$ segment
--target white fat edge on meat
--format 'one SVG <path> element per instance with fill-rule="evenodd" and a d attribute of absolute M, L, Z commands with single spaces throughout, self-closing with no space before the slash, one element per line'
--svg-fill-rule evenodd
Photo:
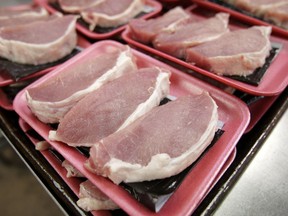
<path fill-rule="evenodd" d="M 67 160 L 66 159 L 62 162 L 61 166 L 66 169 L 67 173 L 66 176 L 67 178 L 76 177 L 85 177 L 80 171 Z"/>
<path fill-rule="evenodd" d="M 258 5 L 256 5 L 257 9 L 254 13 L 255 15 L 260 17 L 264 16 L 267 11 L 265 10 L 268 10 L 272 8 L 277 7 L 283 6 L 288 3 L 286 2 L 288 1 L 280 1 L 278 2 L 274 2 L 266 3 Z M 253 3 L 249 3 L 252 5 L 253 5 Z"/>
<path fill-rule="evenodd" d="M 77 201 L 77 205 L 81 208 L 86 211 L 99 210 L 110 210 L 119 209 L 118 205 L 114 202 L 97 187 L 89 180 L 86 180 L 80 184 L 79 193 L 79 200 Z"/>
<path fill-rule="evenodd" d="M 113 68 L 112 68 L 100 77 L 91 85 L 89 87 L 82 90 L 78 91 L 69 97 L 61 101 L 55 102 L 48 102 L 36 101 L 31 98 L 27 90 L 26 93 L 28 103 L 34 112 L 40 120 L 55 119 L 55 121 L 51 122 L 45 122 L 48 123 L 55 123 L 59 121 L 71 108 L 75 102 L 79 101 L 82 97 L 91 92 L 97 89 L 109 81 L 111 81 L 123 75 L 127 71 L 131 72 L 136 71 L 137 67 L 132 55 L 131 50 L 128 46 L 125 51 L 121 52 Z M 52 112 L 48 114 L 48 110 Z M 72 105 L 70 104 L 72 100 Z"/>
<path fill-rule="evenodd" d="M 62 5 L 60 4 L 61 7 L 64 11 L 72 13 L 79 13 L 80 11 L 90 7 L 96 6 L 96 5 L 101 3 L 105 1 L 106 0 L 99 0 L 95 1 L 89 4 L 83 5 L 81 6 L 77 5 L 75 6 L 71 5 L 73 6 Z M 81 5 L 81 1 L 80 4 Z"/>
<path fill-rule="evenodd" d="M 134 0 L 128 8 L 123 12 L 119 14 L 113 15 L 113 16 L 102 13 L 90 12 L 89 10 L 88 12 L 84 11 L 81 14 L 82 18 L 91 25 L 89 25 L 89 31 L 93 31 L 97 25 L 101 26 L 102 27 L 109 27 L 118 26 L 122 24 L 126 24 L 130 19 L 135 17 L 137 15 L 142 11 L 144 10 L 144 0 Z"/>
<path fill-rule="evenodd" d="M 76 23 L 78 16 L 74 16 L 73 22 L 71 22 L 63 35 L 57 39 L 51 42 L 44 44 L 35 44 L 14 40 L 7 40 L 0 37 L 0 46 L 1 56 L 18 63 L 38 65 L 40 57 L 47 56 L 47 50 L 53 49 L 53 46 L 57 46 L 59 43 L 63 43 L 63 40 L 67 40 L 72 44 L 71 49 L 67 50 L 64 56 L 70 53 L 73 48 L 77 46 L 77 34 L 75 29 Z M 48 63 L 56 60 L 51 60 L 43 63 Z M 25 55 L 22 54 L 25 50 Z M 21 51 L 22 48 L 24 51 Z M 9 49 L 6 48 L 9 47 Z"/>
<path fill-rule="evenodd" d="M 35 18 L 39 17 L 48 16 L 49 14 L 47 10 L 42 7 L 39 7 L 40 10 L 38 11 L 33 10 L 24 12 L 21 13 L 21 10 L 20 13 L 20 14 L 9 16 L 10 15 L 4 16 L 0 16 L 0 19 L 8 19 L 18 17 L 16 18 L 20 17 L 19 18 L 27 16 L 34 16 Z"/>
<path fill-rule="evenodd" d="M 82 209 L 86 211 L 103 210 L 112 210 L 119 209 L 119 206 L 114 202 L 111 199 L 105 200 L 98 199 L 90 197 L 82 197 L 84 198 L 79 198 L 76 203 Z"/>
<path fill-rule="evenodd" d="M 121 130 L 141 116 L 154 107 L 160 104 L 161 100 L 169 94 L 170 88 L 170 80 L 169 82 L 170 73 L 167 71 L 162 72 L 160 68 L 157 68 L 160 72 L 156 80 L 156 83 L 154 89 L 153 87 L 153 92 L 149 98 L 144 102 L 138 105 L 134 112 L 127 118 L 123 124 L 119 127 L 117 131 Z"/>
<path fill-rule="evenodd" d="M 219 75 L 235 75 L 244 76 L 244 77 L 254 72 L 256 68 L 263 66 L 265 62 L 266 57 L 269 55 L 269 51 L 271 50 L 272 46 L 269 37 L 271 33 L 272 29 L 270 26 L 254 26 L 253 28 L 259 29 L 263 36 L 266 40 L 266 45 L 262 49 L 257 52 L 245 53 L 241 53 L 236 55 L 230 56 L 218 56 L 209 58 L 209 61 L 212 66 L 213 70 L 213 72 Z M 225 59 L 225 61 L 229 60 L 231 64 L 226 64 L 224 68 L 221 59 Z M 231 66 L 232 70 L 229 66 Z"/>
<path fill-rule="evenodd" d="M 215 15 L 215 17 L 209 19 L 217 19 L 221 22 L 223 23 L 224 29 L 223 31 L 217 33 L 209 34 L 209 38 L 207 35 L 204 37 L 201 35 L 197 37 L 196 36 L 196 41 L 195 39 L 190 42 L 189 41 L 189 40 L 185 42 L 190 46 L 192 47 L 206 42 L 215 40 L 216 39 L 229 32 L 230 32 L 230 29 L 228 28 L 229 20 L 229 14 L 227 13 L 220 12 Z"/>
<path fill-rule="evenodd" d="M 50 148 L 50 144 L 46 141 L 40 141 L 36 143 L 35 148 L 36 150 L 40 151 L 44 151 L 49 149 Z"/>
<path fill-rule="evenodd" d="M 214 137 L 215 133 L 217 129 L 218 117 L 218 107 L 214 100 L 212 99 L 214 106 L 212 114 L 212 118 L 208 127 L 206 131 L 202 135 L 198 142 L 192 145 L 191 148 L 178 157 L 172 159 L 168 154 L 164 153 L 158 154 L 153 156 L 147 166 L 143 166 L 139 164 L 133 164 L 114 158 L 112 158 L 109 162 L 105 164 L 104 169 L 109 169 L 109 174 L 106 176 L 110 179 L 116 184 L 123 182 L 138 182 L 148 180 L 160 179 L 168 177 L 175 175 L 179 173 L 193 163 L 203 152 L 210 144 Z M 202 144 L 205 143 L 205 145 Z M 161 172 L 158 171 L 161 170 Z"/>

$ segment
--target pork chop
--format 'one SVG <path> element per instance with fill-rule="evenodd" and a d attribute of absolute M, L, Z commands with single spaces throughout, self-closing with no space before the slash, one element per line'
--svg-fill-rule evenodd
<path fill-rule="evenodd" d="M 14 62 L 25 64 L 30 64 L 34 65 L 43 64 L 56 61 L 71 53 L 72 50 L 76 47 L 77 41 L 77 36 L 75 27 L 76 17 L 71 15 L 60 17 L 43 21 L 34 22 L 23 25 L 10 26 L 1 28 L 0 31 L 0 56 Z"/>
<path fill-rule="evenodd" d="M 253 73 L 256 68 L 263 66 L 266 58 L 270 53 L 271 45 L 270 39 L 271 27 L 257 26 L 246 29 L 237 30 L 225 34 L 219 38 L 188 49 L 186 52 L 186 61 L 190 63 L 198 65 L 200 67 L 220 75 L 233 75 L 246 76 Z"/>
<path fill-rule="evenodd" d="M 149 180 L 166 178 L 179 173 L 193 163 L 201 154 L 211 142 L 214 136 L 218 117 L 217 110 L 217 105 L 206 91 L 199 95 L 189 95 L 181 97 L 164 105 L 156 107 L 135 121 L 124 129 L 117 132 L 103 139 L 91 147 L 89 159 L 86 161 L 85 166 L 90 171 L 107 177 L 117 184 L 121 182 L 136 182 Z"/>
<path fill-rule="evenodd" d="M 178 6 L 170 10 L 161 16 L 160 16 L 156 18 L 147 20 L 141 19 L 133 19 L 128 23 L 132 38 L 142 43 L 147 44 L 151 43 L 155 36 L 160 32 L 164 30 L 171 29 L 173 29 L 176 24 L 190 18 L 190 16 L 182 7 Z"/>
<path fill-rule="evenodd" d="M 269 21 L 278 26 L 288 30 L 288 1 L 284 4 L 275 6 L 267 8 L 265 11 L 263 18 L 268 21 Z"/>
<path fill-rule="evenodd" d="M 25 6 L 24 8 L 24 6 L 16 8 L 14 8 L 4 7 L 0 8 L 0 19 L 9 19 L 19 17 L 23 17 L 21 18 L 28 17 L 33 17 L 36 19 L 43 16 L 47 16 L 48 14 L 48 12 L 43 8 L 39 6 L 32 5 L 29 5 Z"/>
<path fill-rule="evenodd" d="M 91 181 L 87 180 L 80 184 L 79 195 L 79 200 L 77 201 L 77 205 L 81 208 L 86 211 L 101 210 L 112 210 L 117 209 L 119 208 L 117 204 L 115 203 L 108 197 L 95 186 Z"/>
<path fill-rule="evenodd" d="M 163 31 L 156 35 L 153 41 L 153 45 L 156 49 L 173 56 L 179 58 L 185 58 L 185 50 L 190 47 L 196 46 L 197 45 L 217 38 L 229 31 L 228 26 L 229 14 L 225 13 L 218 13 L 213 17 L 200 21 L 196 22 L 193 20 L 190 22 L 185 23 L 181 23 L 171 30 L 170 29 Z"/>
<path fill-rule="evenodd" d="M 235 0 L 234 3 L 235 6 L 241 9 L 249 12 L 259 17 L 263 17 L 263 14 L 264 16 L 266 10 L 272 7 L 277 7 L 288 3 L 288 1 L 286 0 Z"/>
<path fill-rule="evenodd" d="M 144 0 L 126 0 L 118 1 L 110 0 L 106 0 L 92 7 L 90 7 L 82 11 L 81 14 L 82 18 L 91 26 L 89 28 L 92 32 L 96 26 L 105 27 L 116 27 L 128 23 L 131 19 L 137 15 L 143 10 L 144 6 Z"/>
<path fill-rule="evenodd" d="M 48 16 L 44 16 L 38 17 L 36 18 L 32 16 L 22 17 L 14 17 L 7 19 L 0 19 L 0 28 L 9 26 L 13 26 L 22 25 L 34 22 L 43 21 L 48 21 L 53 19 L 57 16 L 50 16 L 46 15 Z"/>
<path fill-rule="evenodd" d="M 161 100 L 169 94 L 169 72 L 159 68 L 142 68 L 133 73 L 126 74 L 104 85 L 100 88 L 94 91 L 76 104 L 61 120 L 56 131 L 50 131 L 49 138 L 53 140 L 61 141 L 71 146 L 91 146 L 99 141 L 103 138 L 115 132 L 124 128 L 136 119 L 150 110 L 154 107 L 159 105 Z"/>
<path fill-rule="evenodd" d="M 47 123 L 56 123 L 81 99 L 94 90 L 95 90 L 104 84 L 122 75 L 122 74 L 134 71 L 137 66 L 133 59 L 131 51 L 128 46 L 123 49 L 107 49 L 100 53 L 96 52 L 92 52 L 84 58 L 78 59 L 75 62 L 72 58 L 73 63 L 67 62 L 68 66 L 61 69 L 61 72 L 47 80 L 43 83 L 35 87 L 27 89 L 26 93 L 28 105 L 33 113 L 38 117 L 40 121 Z"/>

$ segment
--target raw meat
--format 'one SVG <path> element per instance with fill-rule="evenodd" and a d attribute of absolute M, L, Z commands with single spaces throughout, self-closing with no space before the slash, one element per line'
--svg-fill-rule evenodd
<path fill-rule="evenodd" d="M 181 97 L 164 105 L 156 107 L 125 128 L 103 139 L 99 142 L 91 147 L 89 159 L 85 162 L 85 167 L 92 172 L 107 177 L 117 184 L 121 182 L 136 182 L 149 180 L 166 178 L 179 173 L 193 163 L 201 154 L 211 142 L 215 134 L 218 117 L 217 106 L 213 99 L 209 96 L 207 92 L 203 92 L 199 95 L 189 95 Z"/>
<path fill-rule="evenodd" d="M 100 88 L 96 90 L 80 101 L 61 119 L 57 129 L 57 131 L 50 131 L 49 138 L 52 140 L 56 140 L 61 141 L 71 146 L 91 146 L 99 141 L 103 138 L 115 132 L 124 128 L 136 119 L 150 110 L 154 107 L 159 105 L 161 100 L 169 94 L 169 72 L 159 68 L 143 68 L 133 73 L 126 74 L 104 85 Z"/>
<path fill-rule="evenodd" d="M 6 7 L 0 8 L 0 19 L 9 19 L 19 17 L 23 17 L 21 18 L 28 17 L 33 17 L 37 19 L 37 18 L 48 15 L 48 12 L 43 8 L 38 6 L 30 5 L 29 6 L 14 8 L 10 8 Z"/>
<path fill-rule="evenodd" d="M 86 180 L 80 184 L 79 199 L 76 204 L 81 208 L 86 211 L 101 210 L 114 210 L 119 208 L 117 204 L 116 204 L 108 197 L 102 192 L 94 185 L 88 180 Z"/>
<path fill-rule="evenodd" d="M 84 175 L 69 162 L 70 161 L 64 160 L 61 165 L 62 165 L 62 167 L 66 169 L 67 173 L 66 176 L 67 178 L 76 177 L 84 177 Z"/>
<path fill-rule="evenodd" d="M 106 0 L 95 6 L 86 9 L 81 12 L 82 18 L 90 25 L 89 29 L 93 31 L 96 26 L 105 27 L 116 27 L 127 23 L 134 17 L 139 14 L 143 10 L 144 6 L 144 0 L 124 0 L 120 1 L 110 0 Z"/>
<path fill-rule="evenodd" d="M 265 12 L 265 10 L 272 7 L 279 6 L 286 3 L 287 5 L 288 1 L 286 0 L 235 0 L 234 5 L 239 8 L 249 12 L 257 16 L 258 16 L 262 17 Z"/>
<path fill-rule="evenodd" d="M 185 58 L 185 51 L 187 48 L 195 46 L 204 42 L 210 41 L 219 37 L 225 33 L 229 31 L 228 26 L 229 14 L 225 13 L 217 13 L 214 17 L 206 19 L 205 20 L 196 22 L 193 20 L 190 22 L 185 22 L 178 25 L 175 28 L 160 32 L 161 33 L 157 34 L 153 41 L 153 45 L 156 49 L 178 58 Z"/>
<path fill-rule="evenodd" d="M 142 43 L 148 44 L 152 42 L 152 41 L 156 35 L 158 33 L 163 30 L 174 29 L 174 27 L 177 23 L 182 22 L 187 19 L 191 17 L 190 16 L 183 8 L 178 6 L 170 10 L 163 15 L 159 17 L 152 19 L 147 20 L 141 19 L 132 19 L 129 23 L 129 28 L 131 32 L 133 39 Z"/>
<path fill-rule="evenodd" d="M 38 117 L 40 121 L 47 123 L 56 123 L 81 99 L 94 90 L 95 90 L 104 84 L 120 76 L 125 73 L 128 73 L 135 70 L 137 66 L 133 59 L 131 51 L 128 46 L 123 49 L 114 48 L 109 47 L 101 53 L 91 53 L 84 58 L 75 61 L 71 58 L 72 63 L 67 62 L 68 66 L 63 68 L 61 72 L 47 80 L 39 86 L 28 89 L 26 93 L 28 105 L 33 113 Z"/>
<path fill-rule="evenodd" d="M 270 21 L 276 25 L 283 28 L 288 30 L 288 0 L 286 3 L 281 5 L 275 6 L 268 8 L 265 10 L 264 19 L 268 21 Z"/>
<path fill-rule="evenodd" d="M 59 17 L 46 21 L 41 21 L 30 23 L 31 24 L 4 27 L 0 29 L 0 56 L 14 62 L 25 64 L 37 65 L 52 62 L 62 58 L 70 53 L 76 46 L 77 40 L 77 36 L 75 28 L 76 18 L 75 16 L 70 15 L 68 16 Z"/>
<path fill-rule="evenodd" d="M 98 4 L 105 0 L 80 0 L 82 1 L 76 0 L 58 0 L 58 2 L 62 10 L 66 12 L 73 13 L 78 13 L 85 9 Z"/>
<path fill-rule="evenodd" d="M 266 21 L 271 22 L 278 26 L 283 28 L 288 29 L 288 0 L 239 0 L 235 0 L 235 1 L 231 3 L 233 4 L 240 9 L 247 11 L 256 16 L 265 20 Z"/>
<path fill-rule="evenodd" d="M 250 28 L 235 31 L 227 33 L 221 37 L 212 41 L 187 49 L 186 57 L 186 61 L 198 65 L 198 66 L 220 75 L 233 75 L 246 76 L 253 73 L 256 68 L 263 66 L 266 58 L 270 53 L 271 45 L 269 38 L 271 31 L 271 27 L 255 26 Z"/>
<path fill-rule="evenodd" d="M 43 21 L 48 21 L 53 19 L 57 16 L 48 16 L 49 15 L 45 16 L 39 17 L 36 18 L 32 16 L 22 17 L 18 17 L 6 19 L 0 19 L 0 28 L 9 26 L 13 26 L 26 24 L 34 22 Z"/>

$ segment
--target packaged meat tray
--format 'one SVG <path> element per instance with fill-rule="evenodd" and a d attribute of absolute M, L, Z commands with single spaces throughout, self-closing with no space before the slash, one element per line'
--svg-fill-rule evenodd
<path fill-rule="evenodd" d="M 130 215 L 165 215 L 169 214 L 178 215 L 190 215 L 199 204 L 214 183 L 217 178 L 219 172 L 235 148 L 237 142 L 245 130 L 249 123 L 250 115 L 248 108 L 242 101 L 237 98 L 172 67 L 144 54 L 132 49 L 133 55 L 139 68 L 143 67 L 156 66 L 167 69 L 171 72 L 171 76 L 170 95 L 174 97 L 190 94 L 198 94 L 204 90 L 208 92 L 215 101 L 218 106 L 218 110 L 219 120 L 225 125 L 221 128 L 224 132 L 220 137 L 199 160 L 185 177 L 178 187 L 164 205 L 159 207 L 159 211 L 155 212 L 136 200 L 129 192 L 120 185 L 116 185 L 106 178 L 94 174 L 88 171 L 83 165 L 87 158 L 75 148 L 56 141 L 52 141 L 48 139 L 48 132 L 52 129 L 50 125 L 40 122 L 32 113 L 27 104 L 25 94 L 26 89 L 40 84 L 50 77 L 61 72 L 62 68 L 66 67 L 73 63 L 73 59 L 70 60 L 21 91 L 16 97 L 13 104 L 15 112 L 26 122 L 58 152 L 94 184 L 116 203 L 122 209 Z M 85 58 L 91 54 L 97 52 L 101 53 L 104 50 L 112 48 L 123 48 L 124 45 L 117 42 L 106 40 L 94 44 L 77 55 L 77 59 Z"/>
<path fill-rule="evenodd" d="M 67 171 L 62 165 L 63 159 L 61 155 L 60 155 L 54 150 L 50 148 L 46 148 L 48 149 L 39 150 L 43 156 L 49 163 L 52 167 L 61 177 L 67 185 L 74 193 L 77 196 L 79 196 L 79 189 L 80 185 L 84 180 L 83 178 L 75 177 L 67 177 Z M 36 149 L 37 142 L 44 141 L 44 139 L 39 136 L 24 120 L 20 118 L 19 121 L 19 125 L 20 127 L 25 133 L 31 141 L 35 146 Z M 236 155 L 236 149 L 234 149 L 221 169 L 218 174 L 211 186 L 209 190 L 209 192 L 225 172 L 230 165 L 233 161 Z M 91 211 L 92 215 L 97 216 L 106 216 L 111 215 L 108 210 L 97 211 L 95 210 Z M 113 215 L 116 213 L 112 211 Z M 48 166 L 46 170 L 49 170 Z"/>
<path fill-rule="evenodd" d="M 249 77 L 220 75 L 213 73 L 194 64 L 188 62 L 182 58 L 173 56 L 167 52 L 161 51 L 150 43 L 140 42 L 133 37 L 135 30 L 132 31 L 130 25 L 122 34 L 123 39 L 128 43 L 141 50 L 148 52 L 153 55 L 159 56 L 171 62 L 184 67 L 195 72 L 220 82 L 226 85 L 247 93 L 254 95 L 270 96 L 278 94 L 284 90 L 287 85 L 288 81 L 285 68 L 287 64 L 288 50 L 288 43 L 285 39 L 271 35 L 269 36 L 272 48 L 269 58 L 266 58 L 265 64 L 259 69 L 263 72 L 256 71 L 251 75 L 259 76 L 260 79 L 257 84 L 252 84 L 248 81 Z M 209 17 L 217 15 L 214 14 L 222 14 L 212 10 L 193 4 L 185 10 L 188 13 L 196 19 L 201 20 L 205 20 Z M 240 22 L 235 22 L 235 20 L 229 20 L 229 28 L 234 30 L 247 29 L 251 29 Z M 163 49 L 169 49 L 164 47 Z"/>
<path fill-rule="evenodd" d="M 76 26 L 77 30 L 83 34 L 84 35 L 92 39 L 106 39 L 114 37 L 118 35 L 126 28 L 125 24 L 114 27 L 97 27 L 93 30 L 90 30 L 88 25 L 87 24 L 83 19 L 79 19 Z M 141 17 L 141 19 L 146 19 L 150 17 L 152 17 L 161 12 L 162 8 L 162 4 L 158 2 L 153 0 L 145 0 L 144 3 L 143 11 L 138 15 L 137 14 L 137 18 Z M 54 14 L 55 13 L 64 13 L 57 1 L 52 2 L 52 3 L 47 0 L 35 0 L 36 3 L 42 6 L 47 9 L 50 13 Z"/>
<path fill-rule="evenodd" d="M 215 10 L 226 12 L 230 14 L 237 19 L 252 25 L 257 25 L 272 26 L 273 32 L 276 35 L 284 37 L 282 38 L 287 38 L 288 34 L 288 30 L 280 27 L 272 23 L 270 23 L 252 14 L 247 11 L 244 11 L 235 7 L 233 5 L 221 0 L 193 0 L 193 2 L 210 9 Z"/>
<path fill-rule="evenodd" d="M 47 69 L 40 70 L 36 70 L 32 73 L 26 76 L 24 76 L 18 80 L 17 81 L 1 72 L 0 75 L 0 93 L 1 97 L 0 106 L 1 107 L 8 110 L 13 110 L 13 107 L 12 102 L 15 95 L 16 95 L 15 90 L 15 86 L 17 86 L 18 90 L 17 89 L 18 93 L 20 91 L 20 87 L 23 88 L 36 79 L 41 76 L 49 72 L 57 67 L 60 63 L 59 64 L 52 66 L 45 68 Z M 90 46 L 92 44 L 82 37 L 82 36 L 78 35 L 77 52 L 70 56 L 70 58 L 81 50 L 86 48 Z M 17 69 L 18 71 L 17 67 L 12 65 L 12 70 Z M 6 88 L 11 94 L 7 93 Z M 14 89 L 13 92 L 9 89 Z M 32 66 L 30 68 L 34 70 Z M 68 57 L 66 60 L 69 59 Z"/>

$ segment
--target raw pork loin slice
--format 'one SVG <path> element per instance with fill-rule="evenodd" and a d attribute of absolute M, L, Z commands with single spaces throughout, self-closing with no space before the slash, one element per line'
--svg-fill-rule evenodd
<path fill-rule="evenodd" d="M 32 16 L 22 17 L 18 17 L 6 19 L 0 19 L 0 28 L 10 26 L 22 25 L 34 22 L 43 21 L 48 21 L 53 19 L 57 16 L 50 16 L 46 15 L 48 16 L 44 16 L 38 17 L 36 18 Z"/>
<path fill-rule="evenodd" d="M 103 138 L 115 132 L 124 128 L 132 122 L 150 110 L 154 107 L 159 105 L 161 100 L 169 94 L 169 72 L 159 68 L 143 68 L 133 73 L 126 74 L 104 85 L 100 88 L 96 90 L 80 101 L 61 119 L 57 129 L 57 131 L 50 131 L 49 138 L 52 140 L 56 140 L 61 141 L 71 146 L 91 146 L 99 141 Z"/>
<path fill-rule="evenodd" d="M 246 29 L 238 30 L 228 33 L 219 38 L 209 42 L 187 49 L 186 57 L 186 61 L 198 65 L 198 66 L 220 75 L 233 75 L 246 76 L 253 73 L 257 68 L 263 66 L 266 58 L 269 54 L 271 48 L 271 44 L 269 38 L 271 31 L 271 27 L 265 27 L 256 26 Z"/>
<path fill-rule="evenodd" d="M 170 10 L 163 15 L 159 17 L 152 19 L 147 20 L 141 19 L 132 19 L 129 23 L 129 27 L 133 38 L 137 41 L 147 44 L 151 43 L 155 36 L 161 31 L 171 29 L 173 30 L 175 25 L 180 22 L 182 22 L 190 17 L 189 13 L 188 13 L 182 8 L 178 6 L 173 9 Z"/>
<path fill-rule="evenodd" d="M 58 2 L 62 10 L 69 13 L 78 13 L 85 9 L 98 4 L 105 0 L 80 0 L 82 1 L 76 0 L 58 0 Z"/>
<path fill-rule="evenodd" d="M 136 64 L 134 61 L 130 48 L 128 46 L 123 49 L 112 48 L 108 48 L 101 53 L 90 53 L 84 58 L 80 58 L 75 61 L 71 58 L 72 63 L 67 62 L 67 66 L 63 68 L 61 72 L 36 87 L 27 89 L 26 95 L 28 105 L 33 113 L 39 118 L 39 120 L 45 123 L 56 123 L 81 99 L 94 90 L 106 83 L 120 76 L 125 73 L 129 73 L 137 68 Z"/>
<path fill-rule="evenodd" d="M 195 46 L 204 42 L 210 41 L 219 37 L 225 33 L 229 31 L 228 26 L 229 14 L 225 13 L 217 13 L 214 17 L 200 21 L 195 22 L 193 18 L 191 22 L 184 22 L 177 25 L 174 29 L 170 29 L 163 31 L 156 35 L 153 41 L 153 45 L 156 49 L 178 58 L 185 58 L 185 51 L 187 48 Z"/>
<path fill-rule="evenodd" d="M 206 91 L 199 95 L 188 95 L 177 99 L 164 105 L 156 107 L 125 128 L 105 138 L 91 147 L 89 159 L 85 162 L 85 167 L 92 172 L 110 178 L 114 183 L 118 184 L 121 182 L 136 182 L 149 180 L 166 178 L 179 173 L 193 163 L 201 154 L 211 142 L 215 134 L 216 126 L 218 118 L 217 105 Z"/>
<path fill-rule="evenodd" d="M 82 18 L 90 25 L 89 29 L 92 30 L 97 26 L 104 27 L 115 27 L 124 24 L 128 23 L 131 19 L 137 15 L 143 10 L 144 6 L 144 0 L 124 0 L 120 1 L 110 0 L 106 0 L 98 4 L 84 10 L 81 13 Z"/>
<path fill-rule="evenodd" d="M 276 25 L 288 30 L 288 0 L 285 4 L 277 6 L 274 6 L 270 8 L 266 9 L 264 16 L 264 18 L 265 20 L 273 22 Z"/>
<path fill-rule="evenodd" d="M 287 0 L 235 0 L 233 3 L 235 6 L 241 9 L 249 12 L 257 16 L 258 16 L 262 17 L 267 9 L 272 8 L 270 7 L 280 6 L 288 2 Z"/>
<path fill-rule="evenodd" d="M 0 19 L 9 19 L 19 17 L 25 18 L 28 17 L 33 17 L 36 19 L 43 16 L 47 16 L 48 14 L 48 12 L 43 8 L 38 6 L 30 5 L 26 5 L 28 6 L 24 6 L 16 8 L 11 8 L 5 7 L 0 9 Z"/>
<path fill-rule="evenodd" d="M 77 201 L 77 205 L 81 208 L 86 211 L 101 210 L 114 210 L 119 208 L 117 204 L 115 203 L 94 185 L 88 179 L 80 184 L 79 196 L 79 200 Z"/>
<path fill-rule="evenodd" d="M 241 9 L 249 12 L 252 14 L 264 19 L 264 20 L 272 22 L 276 25 L 286 29 L 288 29 L 288 1 L 286 0 L 235 0 L 232 4 Z"/>
<path fill-rule="evenodd" d="M 75 47 L 77 43 L 77 36 L 75 28 L 76 17 L 71 15 L 54 18 L 48 21 L 39 21 L 24 25 L 4 27 L 0 29 L 0 56 L 14 62 L 25 64 L 31 64 L 35 65 L 47 63 L 55 61 L 69 54 Z"/>

